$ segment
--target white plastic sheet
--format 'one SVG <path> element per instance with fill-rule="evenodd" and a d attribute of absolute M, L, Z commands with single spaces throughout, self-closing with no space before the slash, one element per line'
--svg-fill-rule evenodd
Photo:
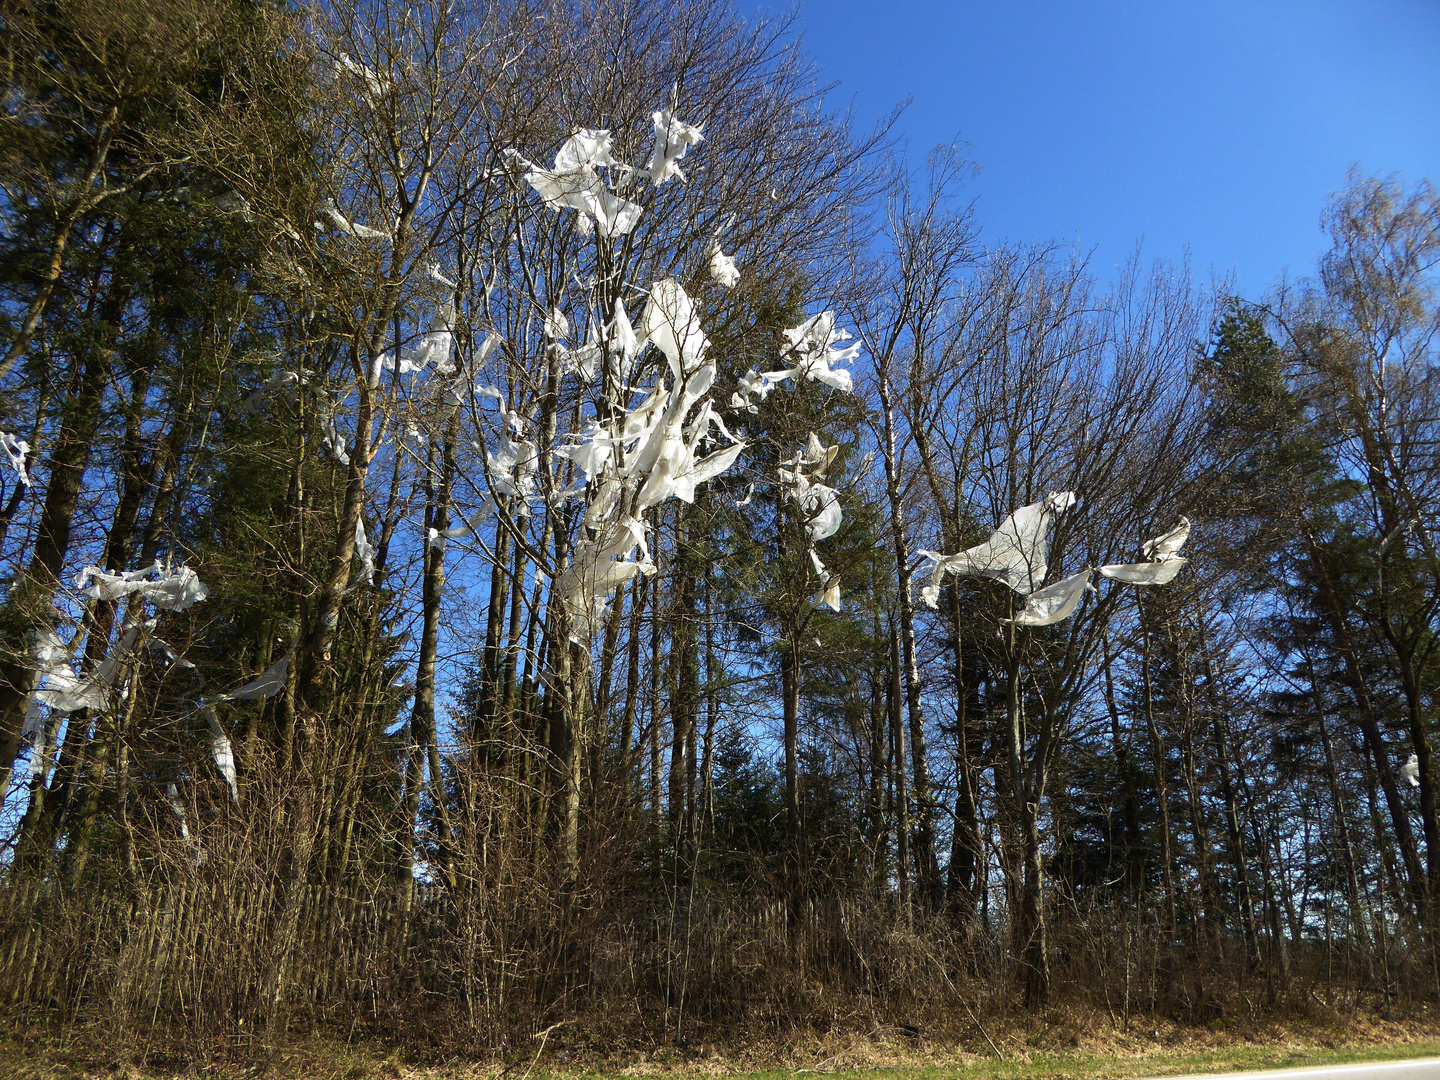
<path fill-rule="evenodd" d="M 837 612 L 841 610 L 841 580 L 838 575 L 828 575 L 826 586 L 811 596 L 811 602 L 815 607 L 828 606 Z"/>
<path fill-rule="evenodd" d="M 1152 561 L 1132 564 L 1116 564 L 1101 566 L 1098 570 L 1104 577 L 1130 584 L 1144 586 L 1169 584 L 1188 560 L 1177 553 L 1188 540 L 1191 528 L 1190 520 L 1182 515 L 1176 526 L 1166 533 L 1147 542 L 1142 547 L 1143 554 Z"/>
<path fill-rule="evenodd" d="M 808 436 L 806 448 L 781 464 L 793 468 L 803 468 L 810 471 L 810 479 L 821 479 L 833 463 L 839 451 L 838 444 L 826 448 L 816 434 L 812 432 Z"/>
<path fill-rule="evenodd" d="M 353 75 L 362 85 L 361 97 L 372 107 L 376 106 L 380 98 L 393 84 L 389 79 L 379 75 L 372 68 L 351 58 L 347 53 L 341 52 L 335 62 L 335 70 Z"/>
<path fill-rule="evenodd" d="M 654 282 L 638 325 L 632 328 L 623 305 L 617 302 L 603 341 L 611 371 L 627 372 L 630 359 L 648 342 L 666 355 L 672 382 L 661 376 L 642 402 L 621 416 L 592 421 L 556 452 L 584 471 L 587 506 L 583 524 L 592 534 L 576 545 L 569 565 L 555 579 L 552 595 L 565 606 L 572 638 L 584 642 L 611 614 L 610 597 L 620 585 L 655 571 L 644 545 L 643 511 L 672 498 L 693 502 L 697 486 L 732 468 L 745 446 L 728 431 L 707 397 L 716 377 L 716 364 L 705 357 L 709 346 L 693 302 L 673 278 Z M 732 445 L 702 453 L 719 435 Z"/>
<path fill-rule="evenodd" d="M 180 798 L 177 786 L 174 782 L 168 782 L 166 791 L 167 803 L 179 826 L 182 840 L 188 842 L 190 837 L 184 804 Z"/>
<path fill-rule="evenodd" d="M 220 696 L 219 700 L 235 700 L 240 701 L 267 700 L 283 690 L 288 672 L 294 653 L 292 649 L 275 662 L 259 676 L 237 688 Z"/>
<path fill-rule="evenodd" d="M 577 128 L 557 153 L 554 163 L 554 170 L 559 173 L 573 172 L 585 166 L 598 167 L 613 167 L 617 164 L 612 155 L 612 135 L 608 129 L 593 129 Z"/>
<path fill-rule="evenodd" d="M 479 510 L 467 519 L 463 519 L 454 526 L 441 530 L 432 527 L 428 530 L 427 542 L 430 547 L 443 551 L 448 540 L 457 539 L 467 534 L 472 534 L 495 513 L 496 505 L 493 497 L 486 497 L 482 502 Z"/>
<path fill-rule="evenodd" d="M 57 662 L 46 673 L 45 686 L 34 692 L 34 698 L 39 703 L 61 712 L 73 712 L 85 709 L 104 711 L 110 705 L 110 690 L 120 675 L 132 652 L 141 627 L 136 625 L 126 631 L 92 672 L 78 678 L 70 672 L 68 664 Z"/>
<path fill-rule="evenodd" d="M 88 598 L 115 601 L 125 596 L 137 594 L 164 610 L 182 611 L 207 597 L 208 591 L 192 569 L 182 566 L 172 573 L 167 573 L 157 559 L 149 568 L 117 574 L 109 573 L 92 566 L 82 570 L 75 578 L 75 584 Z"/>
<path fill-rule="evenodd" d="M 648 169 L 650 179 L 657 187 L 672 176 L 685 180 L 685 176 L 678 163 L 689 148 L 703 140 L 702 125 L 691 125 L 680 121 L 667 107 L 652 114 L 655 137 Z"/>
<path fill-rule="evenodd" d="M 812 483 L 799 468 L 793 470 L 779 469 L 779 475 L 788 497 L 799 505 L 805 517 L 807 534 L 812 542 L 829 538 L 837 532 L 842 522 L 842 512 L 836 490 L 823 484 Z"/>
<path fill-rule="evenodd" d="M 552 307 L 547 313 L 542 330 L 544 337 L 550 341 L 556 341 L 568 339 L 571 331 L 569 321 L 562 310 L 558 307 Z"/>
<path fill-rule="evenodd" d="M 230 741 L 220 728 L 211 710 L 206 718 L 211 728 L 210 750 L 213 760 L 225 781 L 235 804 L 239 804 L 238 778 L 233 749 Z"/>
<path fill-rule="evenodd" d="M 1159 562 L 1167 561 L 1178 557 L 1178 552 L 1188 539 L 1192 525 L 1187 517 L 1182 516 L 1176 526 L 1166 533 L 1146 543 L 1141 552 L 1149 559 Z"/>
<path fill-rule="evenodd" d="M 842 521 L 842 513 L 836 489 L 820 484 L 812 484 L 802 499 L 802 505 L 811 516 L 807 526 L 807 532 L 812 542 L 829 538 L 837 532 Z"/>
<path fill-rule="evenodd" d="M 746 444 L 738 443 L 699 459 L 695 453 L 698 436 L 688 441 L 677 431 L 671 431 L 664 440 L 639 494 L 637 504 L 641 509 L 653 506 L 673 496 L 687 503 L 694 503 L 696 486 L 721 474 L 733 466 Z"/>
<path fill-rule="evenodd" d="M 603 236 L 614 237 L 631 232 L 643 214 L 640 206 L 615 194 L 597 172 L 593 162 L 576 160 L 584 151 L 571 149 L 576 140 L 572 138 L 557 156 L 555 169 L 547 170 L 530 162 L 513 150 L 505 150 L 506 161 L 552 209 L 570 208 L 579 212 L 582 229 L 597 229 Z"/>
<path fill-rule="evenodd" d="M 336 462 L 344 466 L 349 466 L 350 460 L 346 444 L 336 425 L 333 407 L 327 402 L 322 401 L 318 405 L 319 420 L 321 428 L 321 445 Z"/>
<path fill-rule="evenodd" d="M 26 464 L 30 449 L 28 442 L 18 439 L 14 436 L 4 432 L 0 432 L 0 447 L 5 453 L 11 466 L 17 474 L 20 483 L 24 486 L 29 487 L 31 483 Z"/>
<path fill-rule="evenodd" d="M 454 305 L 447 301 L 438 307 L 428 330 L 413 347 L 401 349 L 398 373 L 405 374 L 421 371 L 433 363 L 440 374 L 451 374 L 454 369 L 450 359 L 453 347 Z"/>
<path fill-rule="evenodd" d="M 835 329 L 833 312 L 825 311 L 784 332 L 793 354 L 799 360 L 794 372 L 805 378 L 817 380 L 848 393 L 854 388 L 849 371 L 834 369 L 837 363 L 853 361 L 859 354 L 862 346 L 858 343 L 844 348 L 836 347 L 842 342 L 851 340 L 852 336 L 848 331 Z"/>
<path fill-rule="evenodd" d="M 363 516 L 357 516 L 354 538 L 354 556 L 361 561 L 361 572 L 356 581 L 357 586 L 362 580 L 365 584 L 373 586 L 375 549 L 369 541 L 364 527 Z"/>
<path fill-rule="evenodd" d="M 827 605 L 836 611 L 840 610 L 840 577 L 827 571 L 813 544 L 834 535 L 842 523 L 842 513 L 837 490 L 815 481 L 830 468 L 838 453 L 838 445 L 826 448 L 815 433 L 808 436 L 805 448 L 783 462 L 778 474 L 787 499 L 794 501 L 800 508 L 805 520 L 806 532 L 811 544 L 808 553 L 812 567 L 821 584 L 819 589 L 811 595 L 811 602 L 816 606 Z"/>
<path fill-rule="evenodd" d="M 628 377 L 630 364 L 638 353 L 640 344 L 623 302 L 617 297 L 614 302 L 612 319 L 608 329 L 607 338 L 608 351 L 615 361 L 615 376 L 621 381 Z"/>
<path fill-rule="evenodd" d="M 492 491 L 520 500 L 515 512 L 522 514 L 528 513 L 527 502 L 537 491 L 536 478 L 539 466 L 538 455 L 535 444 L 527 440 L 515 441 L 502 432 L 497 441 L 497 449 L 486 453 Z"/>
<path fill-rule="evenodd" d="M 678 382 L 692 373 L 703 362 L 710 343 L 701 326 L 699 316 L 691 299 L 673 278 L 665 278 L 653 284 L 637 330 L 641 342 L 650 342 L 667 357 L 673 378 Z"/>
<path fill-rule="evenodd" d="M 645 524 L 637 518 L 625 517 L 606 526 L 596 538 L 584 540 L 576 546 L 570 564 L 555 580 L 553 588 L 563 603 L 571 621 L 570 634 L 573 640 L 584 642 L 609 613 L 608 599 L 615 589 L 639 575 L 653 574 L 656 568 L 650 560 L 645 538 Z M 631 558 L 639 548 L 639 558 Z"/>
<path fill-rule="evenodd" d="M 717 242 L 712 247 L 709 265 L 709 270 L 712 280 L 728 289 L 739 283 L 740 273 L 732 257 L 724 254 Z"/>
<path fill-rule="evenodd" d="M 1102 576 L 1128 584 L 1145 586 L 1169 584 L 1188 560 L 1182 557 L 1173 557 L 1164 561 L 1133 564 L 1111 564 L 1098 567 Z"/>
<path fill-rule="evenodd" d="M 929 551 L 920 551 L 933 564 L 930 583 L 922 589 L 922 598 L 927 605 L 934 609 L 946 573 L 962 576 L 987 576 L 1003 582 L 1022 595 L 1028 595 L 1037 589 L 1048 571 L 1048 532 L 1053 515 L 1073 505 L 1076 500 L 1074 492 L 1052 493 L 1039 502 L 1021 507 L 1008 516 L 984 543 L 949 556 Z"/>
<path fill-rule="evenodd" d="M 1045 626 L 1059 622 L 1071 615 L 1090 586 L 1089 579 L 1091 571 L 1087 568 L 1050 586 L 1030 594 L 1024 608 L 1011 621 L 1018 625 L 1033 626 Z"/>
<path fill-rule="evenodd" d="M 840 343 L 852 339 L 849 332 L 835 329 L 833 312 L 827 311 L 807 319 L 798 326 L 784 331 L 788 344 L 781 354 L 781 359 L 791 361 L 792 366 L 762 373 L 752 368 L 738 381 L 738 389 L 731 399 L 732 407 L 754 411 L 756 402 L 764 400 L 779 383 L 792 378 L 809 379 L 821 382 L 843 392 L 853 392 L 853 379 L 850 372 L 834 365 L 853 360 L 862 351 L 859 343 L 841 348 Z"/>
<path fill-rule="evenodd" d="M 368 241 L 390 241 L 393 235 L 387 230 L 376 228 L 353 221 L 339 210 L 332 200 L 327 200 L 320 210 L 321 214 L 328 219 L 338 232 L 356 239 Z"/>

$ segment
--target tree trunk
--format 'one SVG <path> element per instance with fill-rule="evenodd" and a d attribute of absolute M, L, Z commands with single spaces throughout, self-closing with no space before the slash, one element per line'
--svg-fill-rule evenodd
<path fill-rule="evenodd" d="M 70 542 L 79 496 L 102 411 L 102 402 L 111 367 L 111 348 L 131 291 L 128 281 L 119 278 L 111 284 L 95 321 L 94 337 L 84 355 L 75 393 L 62 406 L 61 426 L 47 464 L 49 478 L 31 562 L 25 574 L 13 585 L 6 607 L 0 655 L 0 794 L 7 790 L 13 766 L 20 749 L 26 700 L 35 682 L 29 635 L 36 628 L 53 624 L 48 605 L 57 588 Z"/>
<path fill-rule="evenodd" d="M 890 630 L 890 688 L 887 711 L 890 723 L 890 757 L 895 806 L 895 826 L 897 841 L 897 870 L 901 919 L 909 926 L 913 920 L 911 837 L 910 795 L 906 770 L 905 732 L 902 713 L 904 693 L 898 632 L 892 622 Z"/>
<path fill-rule="evenodd" d="M 1006 676 L 1006 747 L 1011 795 L 1019 828 L 1022 853 L 1019 914 L 1015 926 L 1015 951 L 1020 963 L 1024 1005 L 1031 1010 L 1041 1008 L 1048 998 L 1050 978 L 1043 907 L 1043 859 L 1038 826 L 1039 794 L 1027 781 L 1027 771 L 1024 762 L 1026 738 L 1020 678 L 1020 656 L 1016 641 L 1016 630 L 1012 627 L 1009 632 Z"/>
<path fill-rule="evenodd" d="M 1312 563 L 1315 567 L 1320 604 L 1324 615 L 1330 625 L 1337 649 L 1344 663 L 1348 685 L 1356 705 L 1362 732 L 1372 757 L 1377 781 L 1384 797 L 1407 879 L 1408 890 L 1417 921 L 1428 941 L 1431 929 L 1427 921 L 1430 910 L 1428 878 L 1421 865 L 1408 810 L 1401 795 L 1389 757 L 1389 749 L 1383 735 L 1369 689 L 1369 683 L 1354 646 L 1345 613 L 1335 594 L 1328 567 L 1312 536 L 1306 535 Z"/>
<path fill-rule="evenodd" d="M 962 620 L 958 590 L 948 585 L 944 592 L 953 643 L 957 701 L 957 724 L 956 799 L 946 900 L 953 918 L 965 931 L 968 940 L 976 908 L 976 883 L 977 869 L 983 857 L 979 826 L 979 793 L 977 787 L 978 763 L 984 750 L 983 732 L 977 718 L 980 711 L 979 686 L 973 685 L 961 634 Z"/>
<path fill-rule="evenodd" d="M 784 766 L 786 822 L 786 843 L 785 860 L 788 888 L 792 909 L 797 911 L 800 901 L 803 834 L 801 826 L 798 767 L 799 688 L 800 664 L 798 643 L 793 634 L 780 643 Z"/>
<path fill-rule="evenodd" d="M 1148 627 L 1142 625 L 1142 652 L 1141 667 L 1144 717 L 1151 750 L 1152 780 L 1156 794 L 1160 834 L 1161 868 L 1165 891 L 1166 939 L 1166 950 L 1175 949 L 1178 930 L 1176 889 L 1174 875 L 1168 782 L 1166 765 L 1167 751 L 1155 714 L 1153 685 L 1150 657 L 1151 636 Z"/>
<path fill-rule="evenodd" d="M 444 548 L 427 543 L 423 550 L 422 603 L 422 632 L 417 660 L 415 690 L 411 716 L 412 752 L 426 754 L 429 771 L 428 789 L 436 819 L 440 868 L 447 884 L 453 889 L 455 882 L 454 854 L 442 765 L 439 752 L 435 714 L 435 695 L 440 607 L 445 583 Z M 442 532 L 449 527 L 449 507 L 455 469 L 454 450 L 456 422 L 452 419 L 443 438 L 441 454 L 442 458 L 438 486 L 431 485 L 428 470 L 433 468 L 433 460 L 427 460 L 425 535 L 432 529 Z M 413 817 L 407 820 L 407 828 L 413 830 L 418 823 Z"/>

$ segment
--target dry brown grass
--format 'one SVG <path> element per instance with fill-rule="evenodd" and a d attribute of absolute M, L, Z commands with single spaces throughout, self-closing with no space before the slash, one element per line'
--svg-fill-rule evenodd
<path fill-rule="evenodd" d="M 208 1054 L 177 1047 L 120 1044 L 103 1025 L 61 1027 L 38 1018 L 11 1020 L 0 1032 L 0 1076 L 19 1080 L 163 1080 L 204 1077 L 208 1080 L 543 1080 L 586 1080 L 593 1077 L 735 1078 L 739 1080 L 778 1080 L 782 1077 L 876 1075 L 901 1080 L 931 1080 L 960 1071 L 977 1080 L 1101 1080 L 1440 1055 L 1440 1024 L 1425 1004 L 1392 1016 L 1318 1008 L 1307 1016 L 1273 1017 L 1245 1023 L 1197 1026 L 1152 1018 L 1117 1024 L 1105 1012 L 1081 1005 L 1031 1016 L 1017 1011 L 989 1017 L 963 1037 L 912 1034 L 894 1025 L 801 1037 L 753 1038 L 728 1045 L 706 1042 L 641 1051 L 601 1052 L 559 1026 L 533 1045 L 500 1053 L 433 1055 L 371 1041 L 352 1042 L 319 1036 L 294 1038 L 266 1052 L 257 1046 L 213 1045 Z"/>

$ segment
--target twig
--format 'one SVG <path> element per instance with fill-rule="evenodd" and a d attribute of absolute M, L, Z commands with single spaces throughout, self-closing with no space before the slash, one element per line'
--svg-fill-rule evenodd
<path fill-rule="evenodd" d="M 959 1000 L 984 1038 L 1001 1062 L 1005 1060 L 1005 1056 L 991 1039 L 983 1025 L 975 1014 L 970 1008 L 962 996 Z"/>
<path fill-rule="evenodd" d="M 557 1028 L 572 1021 L 567 1019 L 556 1022 L 545 1029 L 540 1034 L 540 1043 L 535 1056 L 532 1060 L 521 1080 L 528 1080 L 533 1069 L 543 1051 L 548 1035 Z"/>

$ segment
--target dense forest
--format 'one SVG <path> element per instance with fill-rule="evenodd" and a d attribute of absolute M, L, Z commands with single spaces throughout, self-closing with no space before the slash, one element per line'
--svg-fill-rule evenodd
<path fill-rule="evenodd" d="M 0 117 L 0 575 L 0 999 L 11 1013 L 108 1023 L 131 1038 L 276 1040 L 305 1029 L 487 1051 L 552 1039 L 643 1046 L 893 1024 L 957 1031 L 997 1008 L 1038 1011 L 1066 1002 L 1195 1022 L 1336 1003 L 1379 1009 L 1440 994 L 1440 763 L 1434 761 L 1440 663 L 1439 199 L 1433 187 L 1355 174 L 1322 212 L 1327 246 L 1312 277 L 1245 298 L 1138 259 L 1106 281 L 1073 246 L 992 242 L 966 201 L 966 162 L 945 148 L 919 166 L 884 125 L 862 132 L 832 108 L 788 21 L 743 20 L 724 0 L 278 5 L 261 0 L 2 0 L 0 30 L 7 89 Z"/>

